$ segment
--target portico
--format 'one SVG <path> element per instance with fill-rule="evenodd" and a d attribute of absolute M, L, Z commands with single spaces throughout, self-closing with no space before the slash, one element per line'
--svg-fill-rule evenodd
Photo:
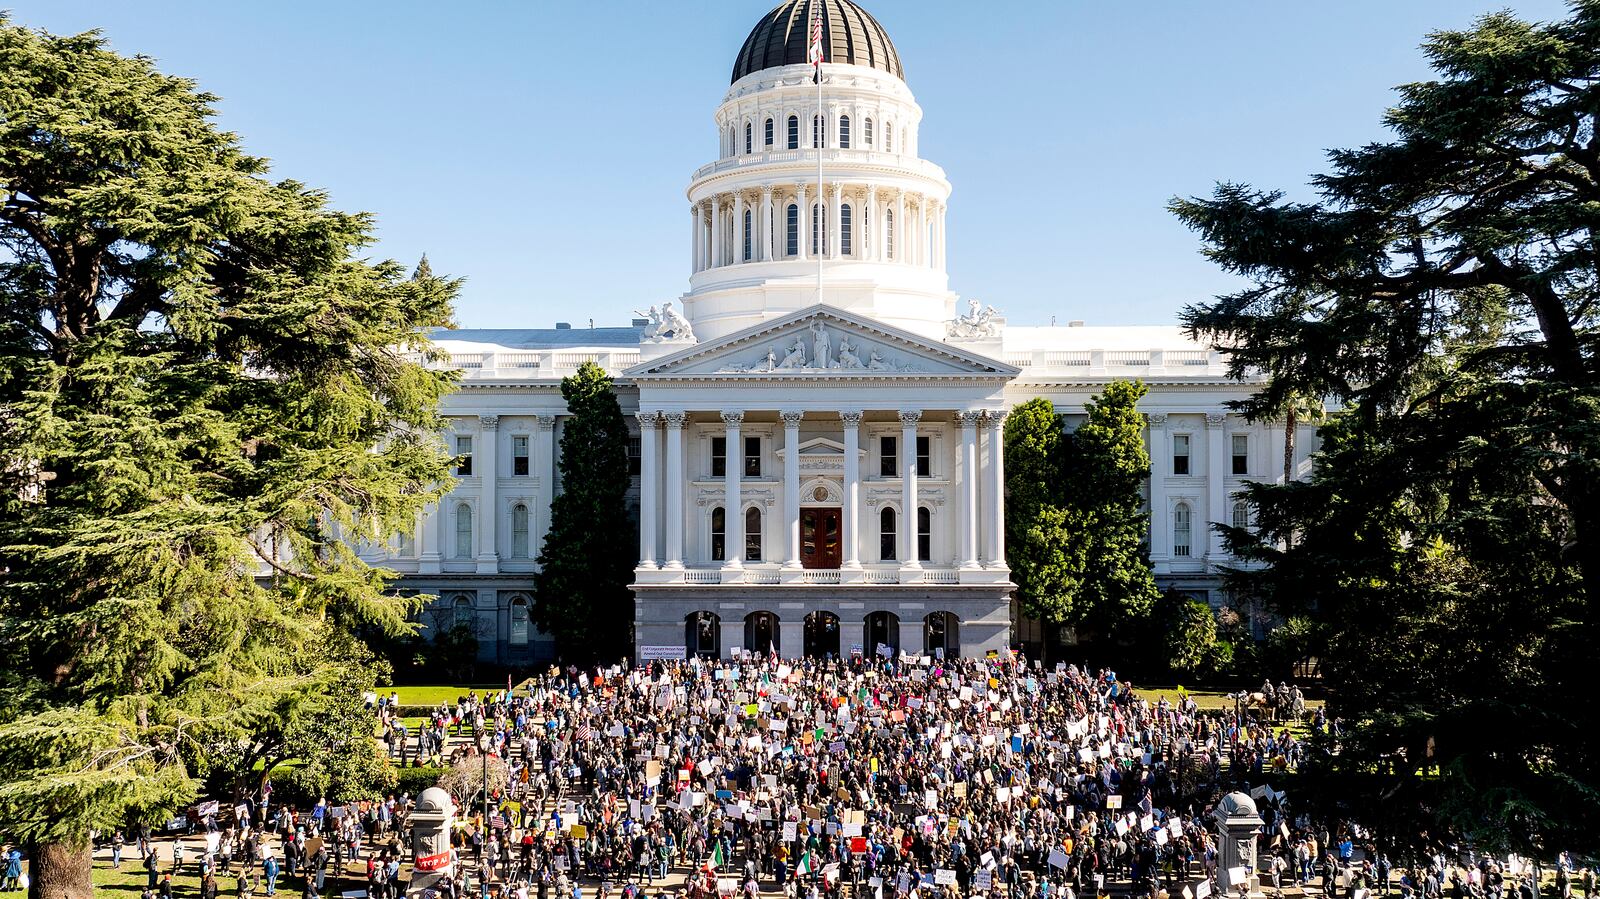
<path fill-rule="evenodd" d="M 726 337 L 673 352 L 669 345 L 627 373 L 639 388 L 641 523 L 636 581 L 638 645 L 663 646 L 684 642 L 691 651 L 774 650 L 789 656 L 829 646 L 832 632 L 846 650 L 864 640 L 876 646 L 922 647 L 930 617 L 944 652 L 957 652 L 956 633 L 968 650 L 1006 647 L 1010 578 L 1004 555 L 1003 390 L 1017 369 L 821 304 Z M 703 639 L 705 614 L 717 616 L 716 640 Z M 920 612 L 908 625 L 901 613 Z M 722 609 L 743 611 L 731 621 Z"/>

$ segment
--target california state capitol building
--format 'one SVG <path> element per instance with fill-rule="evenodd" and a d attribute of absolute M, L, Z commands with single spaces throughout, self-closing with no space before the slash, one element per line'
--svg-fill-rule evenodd
<path fill-rule="evenodd" d="M 1170 326 L 1023 325 L 952 290 L 944 264 L 953 185 L 919 145 L 922 114 L 890 35 L 852 0 L 817 0 L 824 27 L 820 90 L 808 60 L 810 0 L 786 0 L 757 21 L 733 59 L 731 82 L 712 115 L 718 155 L 689 176 L 683 235 L 689 275 L 687 290 L 622 327 L 449 330 L 434 335 L 462 384 L 444 403 L 447 448 L 459 455 L 458 484 L 406 534 L 365 553 L 400 575 L 397 588 L 437 597 L 421 617 L 425 634 L 470 624 L 484 662 L 514 666 L 549 659 L 555 647 L 529 621 L 536 561 L 548 529 L 566 410 L 559 383 L 590 359 L 610 373 L 631 429 L 629 502 L 639 521 L 634 638 L 636 657 L 775 651 L 785 657 L 893 650 L 916 654 L 976 655 L 1019 645 L 1036 654 L 1048 635 L 1016 611 L 1005 546 L 1003 427 L 1009 408 L 1045 396 L 1073 427 L 1090 399 L 1114 379 L 1147 383 L 1149 554 L 1157 582 L 1219 606 L 1225 602 L 1219 567 L 1231 562 L 1211 522 L 1248 525 L 1250 512 L 1234 495 L 1246 481 L 1282 479 L 1283 424 L 1248 423 L 1225 407 L 1254 388 L 1227 378 L 1221 356 Z M 1297 474 L 1307 471 L 1316 440 L 1310 425 L 1297 433 Z M 684 140 L 707 136 L 685 127 Z"/>

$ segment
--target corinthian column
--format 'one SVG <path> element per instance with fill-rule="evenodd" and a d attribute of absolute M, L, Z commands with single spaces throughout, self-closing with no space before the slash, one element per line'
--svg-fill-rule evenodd
<path fill-rule="evenodd" d="M 841 527 L 841 538 L 844 552 L 841 567 L 845 569 L 859 569 L 859 504 L 860 482 L 859 449 L 859 428 L 864 415 L 861 411 L 842 411 L 840 415 L 843 427 L 844 465 L 843 503 Z"/>
<path fill-rule="evenodd" d="M 802 567 L 800 556 L 799 469 L 800 462 L 799 447 L 799 427 L 804 412 L 796 410 L 785 410 L 780 413 L 784 425 L 785 449 L 783 508 L 785 523 L 785 555 L 784 568 L 795 569 Z"/>
<path fill-rule="evenodd" d="M 900 535 L 901 557 L 901 567 L 914 569 L 922 567 L 917 552 L 917 505 L 918 501 L 917 436 L 917 425 L 923 413 L 919 410 L 903 410 L 898 413 L 902 428 L 901 449 L 902 487 L 902 510 Z"/>
<path fill-rule="evenodd" d="M 637 412 L 640 429 L 641 448 L 640 455 L 641 468 L 640 489 L 640 559 L 638 567 L 644 569 L 657 568 L 656 551 L 657 500 L 660 478 L 657 459 L 659 413 L 652 410 Z"/>
<path fill-rule="evenodd" d="M 1005 483 L 1003 463 L 1004 445 L 1003 423 L 1010 413 L 1006 410 L 992 410 L 987 413 L 990 446 L 988 480 L 989 507 L 987 568 L 1006 569 L 1005 552 L 1005 518 L 1004 497 Z"/>
<path fill-rule="evenodd" d="M 666 544 L 664 569 L 683 569 L 684 480 L 683 461 L 683 429 L 687 416 L 682 412 L 668 412 L 663 415 L 667 438 L 666 464 L 663 479 L 666 490 L 665 515 Z"/>
<path fill-rule="evenodd" d="M 724 510 L 725 558 L 723 567 L 727 569 L 742 569 L 745 541 L 741 494 L 741 479 L 743 463 L 743 454 L 741 442 L 741 427 L 744 411 L 722 411 L 721 416 L 725 424 L 725 450 L 724 454 L 725 492 Z"/>

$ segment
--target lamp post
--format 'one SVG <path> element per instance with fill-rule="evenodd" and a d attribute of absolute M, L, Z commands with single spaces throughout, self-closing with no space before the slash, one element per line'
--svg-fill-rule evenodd
<path fill-rule="evenodd" d="M 480 736 L 479 745 L 482 762 L 483 816 L 485 831 L 484 838 L 486 843 L 490 826 L 489 811 L 489 794 L 487 774 L 487 760 L 491 741 L 487 731 Z"/>

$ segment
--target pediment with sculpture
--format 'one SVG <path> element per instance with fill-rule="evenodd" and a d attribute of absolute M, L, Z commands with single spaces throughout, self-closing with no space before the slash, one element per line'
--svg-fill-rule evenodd
<path fill-rule="evenodd" d="M 629 371 L 633 377 L 730 375 L 774 377 L 865 377 L 905 375 L 1014 375 L 1016 370 L 1002 363 L 829 307 L 818 306 L 730 336 L 712 345 L 703 344 L 647 363 Z"/>

